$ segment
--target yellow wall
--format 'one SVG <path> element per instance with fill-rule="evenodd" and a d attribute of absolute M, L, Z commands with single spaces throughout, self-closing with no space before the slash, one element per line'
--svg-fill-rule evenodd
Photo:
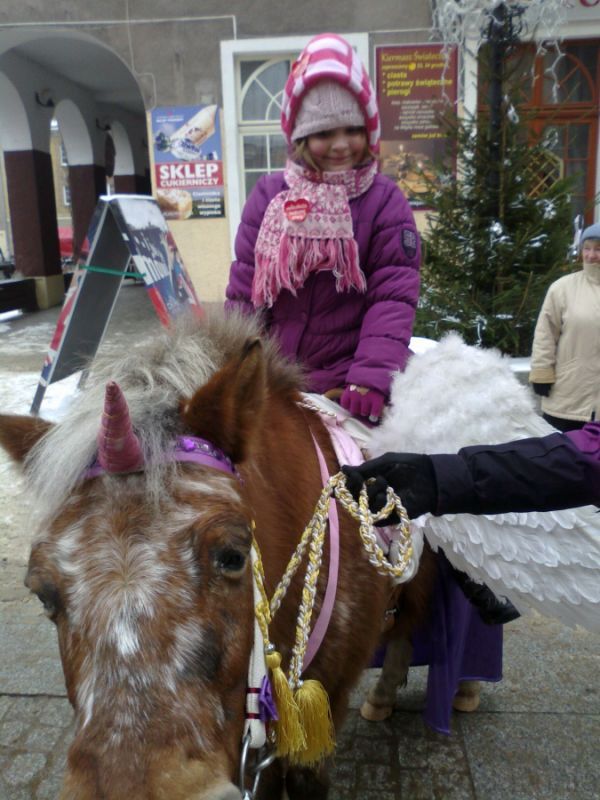
<path fill-rule="evenodd" d="M 186 220 L 181 221 L 169 220 L 168 225 L 173 234 L 184 263 L 189 273 L 200 302 L 220 302 L 224 300 L 230 265 L 229 234 L 227 217 L 222 218 Z"/>
<path fill-rule="evenodd" d="M 214 218 L 179 220 L 171 220 L 167 221 L 199 299 L 201 303 L 223 302 L 231 263 L 227 208 L 227 188 L 225 184 L 225 216 L 221 218 Z M 151 165 L 152 187 L 154 193 L 156 189 L 152 143 L 149 148 Z M 148 141 L 153 142 L 151 114 L 147 113 Z M 225 181 L 227 172 L 224 152 L 223 156 Z M 221 112 L 221 131 L 223 128 L 222 110 Z"/>

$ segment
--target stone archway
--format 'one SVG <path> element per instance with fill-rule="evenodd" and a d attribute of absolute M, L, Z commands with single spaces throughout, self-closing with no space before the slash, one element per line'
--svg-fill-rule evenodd
<path fill-rule="evenodd" d="M 58 103 L 55 114 L 67 158 L 68 170 L 68 182 L 71 206 L 71 213 L 73 229 L 73 260 L 77 262 L 88 231 L 89 224 L 99 196 L 106 192 L 106 179 L 101 154 L 95 155 L 99 148 L 94 146 L 95 131 L 91 131 L 89 125 L 78 105 L 71 98 L 65 98 Z"/>
<path fill-rule="evenodd" d="M 3 123 L 0 127 L 0 146 L 3 151 L 20 149 L 32 146 L 31 132 L 25 106 L 17 89 L 7 76 L 0 71 L 0 107 L 2 111 Z"/>
<path fill-rule="evenodd" d="M 138 188 L 136 184 L 136 174 L 133 151 L 128 133 L 123 123 L 117 120 L 111 120 L 111 133 L 113 140 L 115 149 L 114 178 L 114 188 L 116 193 L 127 193 L 134 194 L 138 192 Z"/>
<path fill-rule="evenodd" d="M 115 136 L 120 140 L 119 174 L 136 176 L 136 159 L 127 140 L 129 128 L 146 133 L 144 100 L 136 79 L 121 57 L 107 45 L 90 35 L 70 30 L 23 28 L 0 29 L 0 130 L 5 162 L 9 205 L 17 269 L 25 276 L 44 278 L 61 275 L 52 171 L 49 149 L 51 118 L 55 116 L 59 126 L 68 160 L 68 175 L 73 221 L 75 250 L 84 241 L 99 194 L 106 194 L 104 118 L 126 120 Z M 19 235 L 21 227 L 27 236 Z M 141 174 L 148 168 L 144 164 Z"/>
<path fill-rule="evenodd" d="M 60 257 L 56 221 L 56 211 L 49 146 L 49 113 L 43 117 L 43 124 L 37 129 L 32 124 L 32 110 L 9 70 L 2 70 L 0 74 L 0 106 L 2 117 L 0 128 L 0 139 L 4 153 L 4 163 L 16 270 L 25 277 L 44 276 L 57 276 L 60 272 Z"/>

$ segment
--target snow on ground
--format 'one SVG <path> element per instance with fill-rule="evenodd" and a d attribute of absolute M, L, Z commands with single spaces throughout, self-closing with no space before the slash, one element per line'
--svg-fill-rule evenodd
<path fill-rule="evenodd" d="M 0 407 L 3 413 L 28 414 L 37 388 L 40 376 L 39 372 L 10 374 L 0 372 Z M 77 394 L 77 386 L 81 373 L 78 372 L 63 380 L 50 385 L 46 390 L 43 401 L 40 416 L 51 421 L 56 421 L 64 416 L 70 405 Z"/>

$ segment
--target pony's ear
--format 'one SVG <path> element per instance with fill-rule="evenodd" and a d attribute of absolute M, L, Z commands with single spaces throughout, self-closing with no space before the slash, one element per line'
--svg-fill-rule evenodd
<path fill-rule="evenodd" d="M 0 446 L 4 448 L 12 459 L 18 463 L 22 463 L 28 453 L 33 446 L 53 425 L 49 422 L 36 417 L 0 414 Z"/>
<path fill-rule="evenodd" d="M 259 339 L 250 339 L 245 344 L 240 355 L 233 358 L 188 400 L 182 403 L 181 414 L 186 429 L 191 433 L 209 440 L 229 456 L 234 463 L 241 463 L 247 456 L 253 435 L 260 424 L 260 419 L 264 408 L 266 393 L 265 365 L 262 347 Z"/>

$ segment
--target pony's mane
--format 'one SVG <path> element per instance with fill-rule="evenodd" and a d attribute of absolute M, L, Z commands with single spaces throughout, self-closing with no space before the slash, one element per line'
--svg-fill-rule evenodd
<path fill-rule="evenodd" d="M 26 473 L 31 493 L 46 519 L 52 517 L 78 482 L 94 458 L 107 381 L 115 380 L 125 393 L 135 431 L 141 443 L 146 462 L 145 474 L 150 495 L 158 500 L 167 473 L 173 466 L 164 464 L 161 456 L 176 435 L 183 433 L 178 409 L 182 398 L 190 396 L 231 358 L 241 353 L 248 339 L 261 338 L 265 358 L 268 389 L 271 395 L 290 396 L 303 388 L 301 370 L 280 355 L 273 341 L 263 335 L 257 318 L 212 311 L 201 321 L 188 317 L 180 318 L 169 330 L 133 346 L 123 341 L 124 356 L 116 359 L 109 356 L 99 357 L 92 363 L 86 389 L 75 400 L 66 418 L 50 430 L 32 451 L 26 463 Z"/>

